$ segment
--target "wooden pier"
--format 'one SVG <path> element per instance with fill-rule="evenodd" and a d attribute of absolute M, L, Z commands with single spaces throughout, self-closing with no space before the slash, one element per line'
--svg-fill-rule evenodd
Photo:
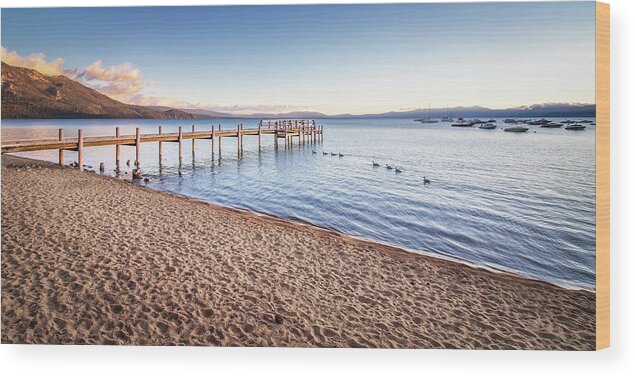
<path fill-rule="evenodd" d="M 77 151 L 77 164 L 79 169 L 83 171 L 83 152 L 85 148 L 101 146 L 116 146 L 115 157 L 117 168 L 120 165 L 120 146 L 134 146 L 136 150 L 135 166 L 138 174 L 140 170 L 140 151 L 142 143 L 159 142 L 159 159 L 163 154 L 162 142 L 175 142 L 179 144 L 178 153 L 181 161 L 184 140 L 191 140 L 193 153 L 194 151 L 195 140 L 210 140 L 213 159 L 216 147 L 220 157 L 221 153 L 222 138 L 237 138 L 237 152 L 240 156 L 243 151 L 243 136 L 258 136 L 258 147 L 260 151 L 263 135 L 274 135 L 274 143 L 277 148 L 279 140 L 283 138 L 285 147 L 291 147 L 295 137 L 298 144 L 319 142 L 323 140 L 323 126 L 316 125 L 314 120 L 297 120 L 283 119 L 281 120 L 264 120 L 260 121 L 257 128 L 244 128 L 243 124 L 238 124 L 232 129 L 222 129 L 221 125 L 213 126 L 207 130 L 197 130 L 193 124 L 190 132 L 183 132 L 181 125 L 176 133 L 164 133 L 162 125 L 158 127 L 158 133 L 148 134 L 140 134 L 140 128 L 136 128 L 135 135 L 121 135 L 119 127 L 115 127 L 115 136 L 84 137 L 83 130 L 79 129 L 76 138 L 64 138 L 64 129 L 59 129 L 58 138 L 54 139 L 14 141 L 1 144 L 1 153 L 10 153 L 49 150 L 59 150 L 59 164 L 64 166 L 64 150 Z"/>

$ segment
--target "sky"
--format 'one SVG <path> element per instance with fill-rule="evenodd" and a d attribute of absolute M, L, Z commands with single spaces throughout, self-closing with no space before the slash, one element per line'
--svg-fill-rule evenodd
<path fill-rule="evenodd" d="M 29 67 L 50 75 L 64 74 L 119 100 L 136 104 L 200 108 L 239 114 L 258 112 L 318 111 L 328 114 L 358 114 L 410 110 L 430 105 L 434 108 L 479 105 L 492 108 L 504 108 L 542 103 L 595 103 L 595 2 L 534 2 L 530 3 L 480 3 L 345 5 L 83 8 L 2 9 L 1 22 L 2 60 L 10 64 Z"/>

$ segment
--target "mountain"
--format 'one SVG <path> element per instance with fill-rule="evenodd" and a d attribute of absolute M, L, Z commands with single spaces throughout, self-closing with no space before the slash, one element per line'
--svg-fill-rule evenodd
<path fill-rule="evenodd" d="M 3 62 L 1 66 L 2 72 L 2 118 L 139 118 L 162 119 L 192 119 L 201 117 L 179 110 L 171 109 L 164 111 L 157 110 L 142 106 L 126 104 L 113 99 L 64 76 L 46 76 L 35 70 L 26 68 L 11 66 Z"/>
<path fill-rule="evenodd" d="M 446 109 L 430 109 L 430 116 L 433 118 L 440 118 L 448 115 L 453 118 L 462 117 L 467 118 L 490 117 L 588 117 L 595 117 L 595 104 L 561 103 L 546 103 L 505 109 L 491 109 L 479 106 L 463 107 L 457 107 Z M 346 114 L 326 116 L 328 118 L 417 118 L 428 116 L 428 109 L 424 110 L 414 110 L 398 112 L 394 111 L 376 114 L 368 114 L 356 115 Z"/>

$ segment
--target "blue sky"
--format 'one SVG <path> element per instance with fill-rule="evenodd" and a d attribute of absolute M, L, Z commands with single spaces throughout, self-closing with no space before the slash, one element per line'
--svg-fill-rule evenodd
<path fill-rule="evenodd" d="M 31 64 L 49 64 L 57 58 L 57 67 L 67 74 L 120 100 L 143 104 L 168 104 L 200 107 L 232 112 L 312 110 L 328 113 L 365 113 L 426 107 L 430 101 L 433 107 L 481 105 L 496 108 L 547 102 L 575 102 L 594 103 L 594 58 L 595 6 L 593 2 L 336 5 L 211 7 L 69 8 L 43 9 L 2 9 L 3 60 Z"/>

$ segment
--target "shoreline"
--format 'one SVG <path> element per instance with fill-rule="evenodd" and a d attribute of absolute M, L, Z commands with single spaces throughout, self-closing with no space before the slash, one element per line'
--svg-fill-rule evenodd
<path fill-rule="evenodd" d="M 339 230 L 325 227 L 303 220 L 278 216 L 268 213 L 256 211 L 251 209 L 228 206 L 185 195 L 177 192 L 160 190 L 138 184 L 136 184 L 131 177 L 122 177 L 118 178 L 113 175 L 95 173 L 95 175 L 103 178 L 110 179 L 131 185 L 137 188 L 171 196 L 184 200 L 211 206 L 216 209 L 227 210 L 237 213 L 245 214 L 293 225 L 302 226 L 340 236 L 349 238 L 354 241 L 358 241 L 378 246 L 390 248 L 396 251 L 403 252 L 437 260 L 441 260 L 462 265 L 475 270 L 484 271 L 496 274 L 506 275 L 513 278 L 541 283 L 566 290 L 585 292 L 595 294 L 594 290 L 586 289 L 582 287 L 561 285 L 557 283 L 526 275 L 520 273 L 491 266 L 483 265 L 479 265 L 457 257 L 419 249 L 411 249 L 391 243 L 355 236 Z M 6 154 L 12 158 L 22 159 L 31 162 L 38 162 L 49 164 L 54 167 L 59 167 L 53 162 L 18 156 L 11 154 Z M 72 167 L 65 165 L 64 168 L 74 169 Z"/>
<path fill-rule="evenodd" d="M 471 262 L 454 256 L 437 253 L 430 251 L 418 249 L 410 249 L 399 245 L 372 239 L 355 236 L 342 231 L 321 226 L 310 222 L 292 218 L 288 218 L 245 208 L 234 207 L 204 200 L 188 196 L 177 192 L 160 190 L 134 183 L 131 178 L 118 178 L 108 175 L 98 175 L 103 177 L 117 180 L 134 186 L 138 188 L 164 194 L 186 200 L 212 206 L 218 209 L 224 209 L 271 220 L 298 226 L 302 226 L 332 234 L 348 238 L 353 241 L 357 241 L 387 248 L 393 249 L 398 252 L 402 252 L 436 260 L 440 260 L 461 265 L 479 271 L 483 271 L 503 275 L 522 280 L 546 284 L 556 288 L 577 292 L 587 292 L 595 295 L 595 290 L 587 289 L 582 287 L 570 285 L 563 285 L 553 282 L 492 266 L 480 265 Z M 23 158 L 30 160 L 38 160 L 27 158 Z"/>
<path fill-rule="evenodd" d="M 214 338 L 206 337 L 203 341 L 181 338 L 182 342 L 174 341 L 175 333 L 160 325 L 157 332 L 165 334 L 159 342 L 147 334 L 155 331 L 149 328 L 119 332 L 113 326 L 114 338 L 102 334 L 87 343 L 151 344 L 195 344 L 228 346 L 245 345 L 288 346 L 439 348 L 561 348 L 592 350 L 595 344 L 595 292 L 582 289 L 573 289 L 500 270 L 496 270 L 363 239 L 314 225 L 239 208 L 226 207 L 172 192 L 159 191 L 107 176 L 78 171 L 46 162 L 10 156 L 2 156 L 2 228 L 3 232 L 2 291 L 2 343 L 76 343 L 58 333 L 58 337 L 66 338 L 60 342 L 51 341 L 51 337 L 41 338 L 35 333 L 39 323 L 26 323 L 26 317 L 37 316 L 38 311 L 17 313 L 15 305 L 28 300 L 28 291 L 14 292 L 13 269 L 8 277 L 7 257 L 13 261 L 15 251 L 20 254 L 25 242 L 30 245 L 35 239 L 14 234 L 12 225 L 22 228 L 29 223 L 11 223 L 16 213 L 5 213 L 7 200 L 13 200 L 12 192 L 21 192 L 28 195 L 31 190 L 6 181 L 6 176 L 19 176 L 35 183 L 46 184 L 38 173 L 46 171 L 51 177 L 52 184 L 79 192 L 84 188 L 73 183 L 78 179 L 88 185 L 109 185 L 103 188 L 91 187 L 91 193 L 105 196 L 114 191 L 159 205 L 168 204 L 177 213 L 197 212 L 197 218 L 209 218 L 211 214 L 233 226 L 246 240 L 232 234 L 230 225 L 229 239 L 216 239 L 208 233 L 215 230 L 211 226 L 199 233 L 202 238 L 195 247 L 176 244 L 161 248 L 163 257 L 175 253 L 187 260 L 178 262 L 196 270 L 197 263 L 210 257 L 209 251 L 190 254 L 191 249 L 209 249 L 211 243 L 220 242 L 221 255 L 214 261 L 222 266 L 238 252 L 242 257 L 238 262 L 248 268 L 256 264 L 265 269 L 264 274 L 278 282 L 279 286 L 272 286 L 258 298 L 243 299 L 241 294 L 229 294 L 239 300 L 232 302 L 240 306 L 253 303 L 262 311 L 269 304 L 295 307 L 302 315 L 287 307 L 280 321 L 277 314 L 265 313 L 265 323 L 259 318 L 245 319 L 251 315 L 243 309 L 216 307 L 213 311 L 220 310 L 243 318 L 249 330 L 232 330 L 232 323 L 215 323 Z M 257 269 L 247 276 L 245 270 L 233 269 L 233 273 L 222 272 L 222 267 L 211 274 L 202 272 L 184 276 L 194 289 L 200 280 L 212 281 L 235 293 L 243 288 L 258 290 L 257 284 L 246 283 L 239 288 L 232 280 L 234 276 L 241 280 L 259 279 Z M 284 326 L 288 316 L 295 317 L 298 328 L 289 330 L 276 340 L 255 334 L 261 326 L 270 327 L 272 320 L 275 328 Z M 106 249 L 116 253 L 116 246 L 133 247 L 141 259 L 151 248 L 139 247 L 124 236 L 118 242 L 105 236 Z M 383 310 L 376 311 L 379 331 L 363 330 L 364 312 L 373 311 L 373 302 L 382 302 Z M 446 314 L 458 310 L 462 319 L 472 322 L 471 309 L 478 311 L 479 322 L 459 324 Z M 514 319 L 532 321 L 531 328 L 542 329 L 534 332 L 522 327 L 520 333 L 514 333 Z M 268 248 L 271 263 L 263 263 L 249 251 L 254 249 Z M 82 206 L 88 211 L 99 211 L 98 215 L 85 213 L 96 221 L 109 214 L 98 207 L 93 207 L 89 201 Z M 146 223 L 156 225 L 176 236 L 187 238 L 182 229 L 171 230 L 169 218 L 166 223 Z M 315 329 L 315 322 L 325 317 L 338 321 L 340 330 L 322 325 Z M 339 283 L 331 290 L 323 286 L 307 285 L 302 271 L 307 272 L 310 280 L 328 285 L 336 278 Z M 503 309 L 506 313 L 514 312 L 501 328 L 493 320 L 500 318 L 495 306 Z M 134 285 L 146 284 L 149 289 L 157 289 L 157 281 L 148 276 L 136 281 Z M 341 335 L 345 326 L 361 326 L 362 335 L 348 332 L 349 341 Z M 550 305 L 549 325 L 542 327 L 540 309 Z M 36 211 L 36 215 L 43 215 L 42 231 L 56 234 L 60 229 L 48 229 L 46 213 Z M 196 327 L 197 318 L 206 321 L 215 316 L 202 310 L 191 320 Z M 404 328 L 402 310 L 415 312 L 408 328 Z M 346 301 L 347 309 L 335 315 L 329 308 Z M 62 194 L 53 189 L 56 198 L 73 203 L 68 190 Z M 21 325 L 33 326 L 31 336 L 12 329 Z M 350 291 L 342 276 L 352 284 L 367 287 L 361 291 Z M 44 331 L 50 335 L 57 330 L 54 317 Z M 279 246 L 286 249 L 271 248 L 269 242 L 276 242 L 281 233 L 285 237 Z M 328 306 L 310 307 L 314 299 L 330 301 Z M 111 220 L 103 230 L 107 233 L 122 223 Z M 152 259 L 152 264 L 172 270 L 178 268 L 164 265 L 166 261 Z M 305 260 L 314 266 L 319 265 L 327 269 L 317 268 L 306 271 L 304 264 L 297 260 Z M 141 225 L 137 230 L 140 237 L 153 239 Z M 189 303 L 181 300 L 178 310 L 183 316 Z M 448 338 L 441 329 L 459 333 L 458 338 Z M 279 288 L 290 289 L 284 297 L 275 298 Z M 410 287 L 418 287 L 412 291 L 416 297 L 405 294 L 402 288 Z M 382 312 L 399 320 L 382 322 Z M 131 266 L 120 260 L 114 265 L 123 270 Z M 570 336 L 578 336 L 575 346 L 564 340 Z M 53 257 L 47 249 L 39 248 L 44 258 Z M 135 209 L 136 201 L 122 203 L 126 208 Z M 308 298 L 297 292 L 303 288 L 312 292 Z M 86 254 L 87 263 L 94 267 L 94 256 Z M 64 248 L 65 242 L 58 241 L 48 246 Z M 119 302 L 115 311 L 126 311 L 127 307 Z M 82 239 L 91 243 L 90 235 L 82 231 Z M 569 315 L 563 315 L 557 303 L 562 303 Z M 184 221 L 193 226 L 206 226 L 206 223 Z M 63 311 L 73 311 L 71 302 L 67 302 Z M 354 268 L 366 268 L 372 278 Z M 22 270 L 21 278 L 27 278 L 29 270 Z M 20 170 L 20 166 L 34 166 L 35 169 Z M 393 274 L 385 272 L 382 266 L 390 267 Z M 168 300 L 178 298 L 167 291 Z M 575 335 L 571 333 L 567 326 L 575 327 Z M 278 258 L 286 257 L 286 263 L 279 263 Z M 425 334 L 415 327 L 426 327 Z M 422 305 L 417 298 L 430 301 Z M 542 300 L 541 305 L 529 298 Z M 65 319 L 64 329 L 71 326 Z M 150 205 L 147 209 L 162 210 Z M 67 254 L 68 263 L 74 259 Z M 8 317 L 7 310 L 16 316 Z M 66 238 L 69 230 L 62 230 Z M 311 327 L 305 331 L 298 327 Z M 282 278 L 292 275 L 289 281 Z M 227 330 L 218 334 L 221 327 Z M 59 218 L 66 218 L 62 211 Z M 132 224 L 140 220 L 132 218 Z M 71 275 L 73 270 L 64 270 Z"/>

